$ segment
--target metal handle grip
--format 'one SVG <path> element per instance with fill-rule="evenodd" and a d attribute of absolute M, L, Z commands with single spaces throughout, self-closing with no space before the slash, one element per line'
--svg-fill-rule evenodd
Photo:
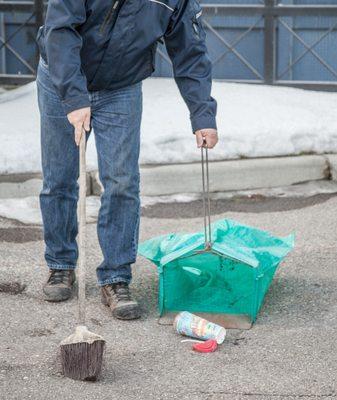
<path fill-rule="evenodd" d="M 204 216 L 204 225 L 205 245 L 205 249 L 211 249 L 212 245 L 211 226 L 211 218 L 210 214 L 211 214 L 210 204 L 209 181 L 209 169 L 208 154 L 208 150 L 207 145 L 204 144 L 201 148 L 201 155 L 202 177 L 203 200 Z"/>

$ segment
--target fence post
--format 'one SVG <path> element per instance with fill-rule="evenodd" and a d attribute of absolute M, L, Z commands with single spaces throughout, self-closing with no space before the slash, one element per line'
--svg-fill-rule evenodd
<path fill-rule="evenodd" d="M 276 77 L 276 27 L 275 17 L 273 14 L 273 9 L 277 3 L 276 4 L 276 0 L 264 0 L 265 2 L 264 30 L 264 78 L 266 84 L 274 84 Z"/>
<path fill-rule="evenodd" d="M 35 21 L 36 33 L 41 25 L 43 25 L 44 19 L 44 1 L 42 0 L 34 0 L 34 7 Z M 36 63 L 35 67 L 37 68 L 38 63 L 39 59 L 39 50 L 37 45 L 36 47 L 36 55 L 35 57 Z"/>

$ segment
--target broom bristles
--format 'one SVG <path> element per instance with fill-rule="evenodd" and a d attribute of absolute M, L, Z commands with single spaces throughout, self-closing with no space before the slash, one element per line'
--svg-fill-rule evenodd
<path fill-rule="evenodd" d="M 104 340 L 98 340 L 91 343 L 86 342 L 61 345 L 61 351 L 62 371 L 65 376 L 77 380 L 96 381 L 100 375 L 102 367 L 104 347 L 105 343 Z"/>
<path fill-rule="evenodd" d="M 101 336 L 91 332 L 84 326 L 79 325 L 75 330 L 75 333 L 62 341 L 60 346 L 61 354 L 62 371 L 64 375 L 72 379 L 93 381 L 97 380 L 100 374 L 102 366 L 105 341 Z"/>

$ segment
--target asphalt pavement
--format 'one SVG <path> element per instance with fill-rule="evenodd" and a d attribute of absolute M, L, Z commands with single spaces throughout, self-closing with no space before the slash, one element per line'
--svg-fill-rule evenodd
<path fill-rule="evenodd" d="M 157 299 L 157 273 L 155 267 L 140 256 L 134 268 L 133 290 L 143 309 L 141 320 L 131 322 L 115 321 L 109 314 L 108 309 L 101 305 L 95 275 L 95 266 L 102 261 L 94 224 L 88 224 L 87 277 L 88 317 L 89 329 L 104 336 L 107 342 L 104 367 L 101 381 L 94 383 L 72 381 L 61 376 L 58 355 L 59 342 L 74 330 L 76 311 L 76 299 L 61 304 L 51 304 L 43 301 L 41 287 L 47 275 L 43 257 L 42 228 L 0 218 L 0 339 L 0 399 L 9 400 L 82 399 L 211 399 L 228 400 L 247 399 L 251 400 L 286 399 L 329 399 L 337 397 L 337 228 L 337 196 L 326 195 L 305 199 L 265 199 L 261 198 L 221 200 L 212 203 L 213 219 L 232 218 L 279 235 L 296 234 L 296 247 L 280 267 L 266 297 L 264 305 L 253 328 L 245 331 L 229 330 L 225 342 L 213 354 L 199 354 L 192 351 L 190 343 L 181 343 L 182 337 L 175 333 L 172 327 L 159 325 L 156 305 Z M 142 240 L 161 234 L 173 232 L 192 232 L 202 228 L 201 208 L 200 201 L 182 204 L 161 204 L 143 209 L 140 235 Z M 19 282 L 20 286 L 13 286 L 13 282 Z"/>

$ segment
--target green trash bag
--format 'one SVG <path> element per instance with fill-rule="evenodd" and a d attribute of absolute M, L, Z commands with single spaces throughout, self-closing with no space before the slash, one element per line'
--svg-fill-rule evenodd
<path fill-rule="evenodd" d="M 211 227 L 212 235 L 212 244 L 211 249 L 205 249 L 205 242 L 204 231 L 192 234 L 170 234 L 154 238 L 141 243 L 138 250 L 139 254 L 150 260 L 158 267 L 159 275 L 159 309 L 160 315 L 169 312 L 187 311 L 197 313 L 243 315 L 248 316 L 251 322 L 254 322 L 278 265 L 291 250 L 294 246 L 294 234 L 283 238 L 273 236 L 267 232 L 241 224 L 232 220 L 224 219 L 213 223 Z"/>

